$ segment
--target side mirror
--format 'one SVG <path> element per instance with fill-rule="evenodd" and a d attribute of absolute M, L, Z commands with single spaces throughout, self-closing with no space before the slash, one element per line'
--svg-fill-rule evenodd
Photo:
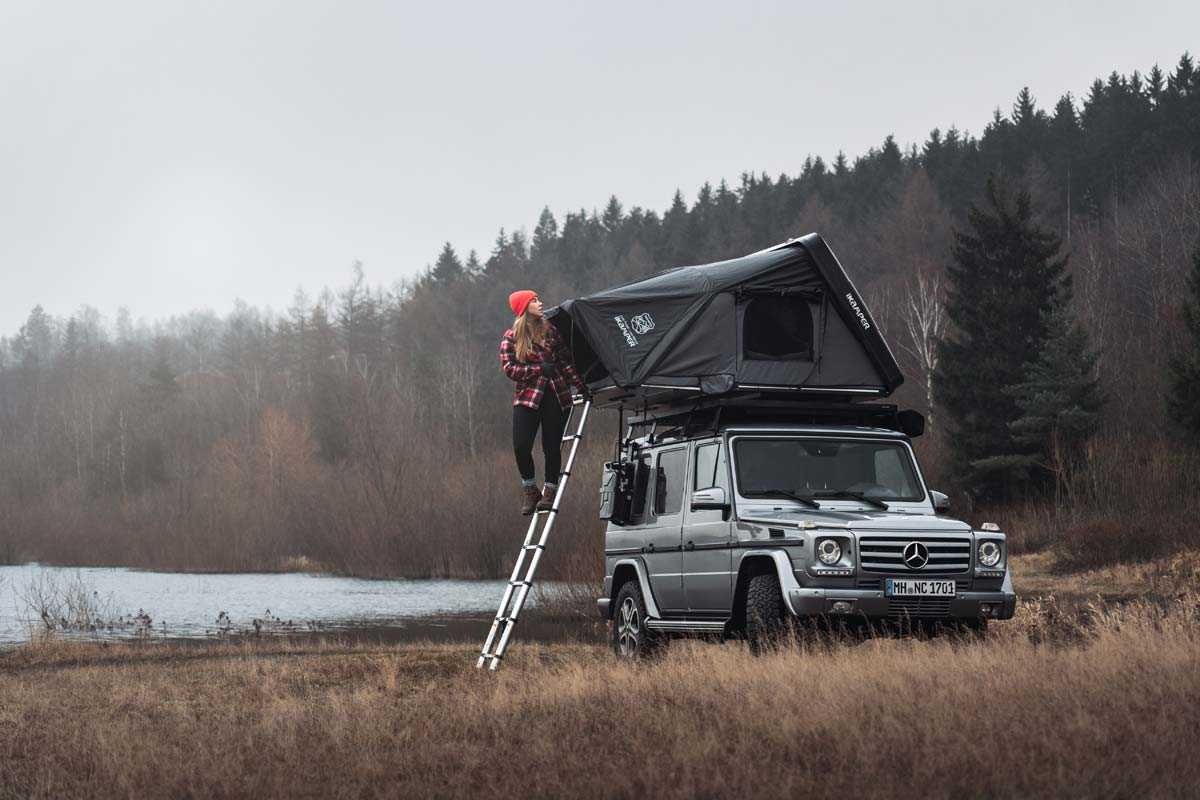
<path fill-rule="evenodd" d="M 709 510 L 721 510 L 726 519 L 731 509 L 723 487 L 711 487 L 706 489 L 695 491 L 692 495 L 690 507 L 692 511 Z"/>
<path fill-rule="evenodd" d="M 934 510 L 936 514 L 949 514 L 951 509 L 950 499 L 946 494 L 936 491 L 931 490 L 930 493 Z"/>

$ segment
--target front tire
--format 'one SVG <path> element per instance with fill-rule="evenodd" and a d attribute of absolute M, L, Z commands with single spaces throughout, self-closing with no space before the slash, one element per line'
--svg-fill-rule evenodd
<path fill-rule="evenodd" d="M 639 660 L 653 655 L 661 649 L 664 640 L 646 627 L 647 613 L 643 596 L 638 581 L 628 581 L 621 586 L 616 598 L 614 613 L 610 624 L 612 644 L 615 656 L 623 660 Z"/>
<path fill-rule="evenodd" d="M 784 608 L 780 583 L 777 575 L 773 573 L 752 576 L 747 586 L 745 609 L 744 629 L 751 653 L 757 655 L 776 646 L 786 631 L 786 612 Z"/>

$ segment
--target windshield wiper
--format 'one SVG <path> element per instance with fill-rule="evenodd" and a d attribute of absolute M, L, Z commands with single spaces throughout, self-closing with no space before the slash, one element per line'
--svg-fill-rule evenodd
<path fill-rule="evenodd" d="M 830 492 L 822 492 L 814 493 L 814 497 L 829 498 L 843 498 L 854 499 L 874 506 L 883 510 L 888 510 L 889 506 L 886 502 L 878 498 L 871 497 L 861 492 L 845 490 Z"/>
<path fill-rule="evenodd" d="M 746 493 L 748 496 L 783 497 L 792 499 L 811 508 L 820 509 L 820 505 L 810 498 L 802 496 L 790 491 L 779 489 L 765 489 Z"/>

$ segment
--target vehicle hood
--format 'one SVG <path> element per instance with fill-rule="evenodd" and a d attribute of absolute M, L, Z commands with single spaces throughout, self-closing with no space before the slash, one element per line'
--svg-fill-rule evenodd
<path fill-rule="evenodd" d="M 961 520 L 931 515 L 894 513 L 887 511 L 849 511 L 802 509 L 765 509 L 749 511 L 738 516 L 741 521 L 775 521 L 794 524 L 806 522 L 814 523 L 819 527 L 839 528 L 865 532 L 880 531 L 911 531 L 961 533 L 970 531 L 970 526 Z"/>

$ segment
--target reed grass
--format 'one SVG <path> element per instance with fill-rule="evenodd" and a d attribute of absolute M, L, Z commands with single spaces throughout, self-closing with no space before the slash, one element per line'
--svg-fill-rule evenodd
<path fill-rule="evenodd" d="M 616 663 L 602 643 L 515 644 L 500 674 L 482 674 L 473 668 L 474 644 L 416 643 L 394 648 L 331 641 L 259 640 L 168 646 L 45 643 L 0 654 L 0 797 L 460 797 L 492 794 L 543 797 L 934 797 L 1190 797 L 1200 778 L 1193 748 L 1200 734 L 1200 606 L 1194 558 L 1160 563 L 1152 592 L 1128 602 L 1063 604 L 1051 596 L 1022 604 L 1014 621 L 993 627 L 987 640 L 941 638 L 811 639 L 755 659 L 738 643 L 674 642 L 662 660 L 634 667 Z"/>

